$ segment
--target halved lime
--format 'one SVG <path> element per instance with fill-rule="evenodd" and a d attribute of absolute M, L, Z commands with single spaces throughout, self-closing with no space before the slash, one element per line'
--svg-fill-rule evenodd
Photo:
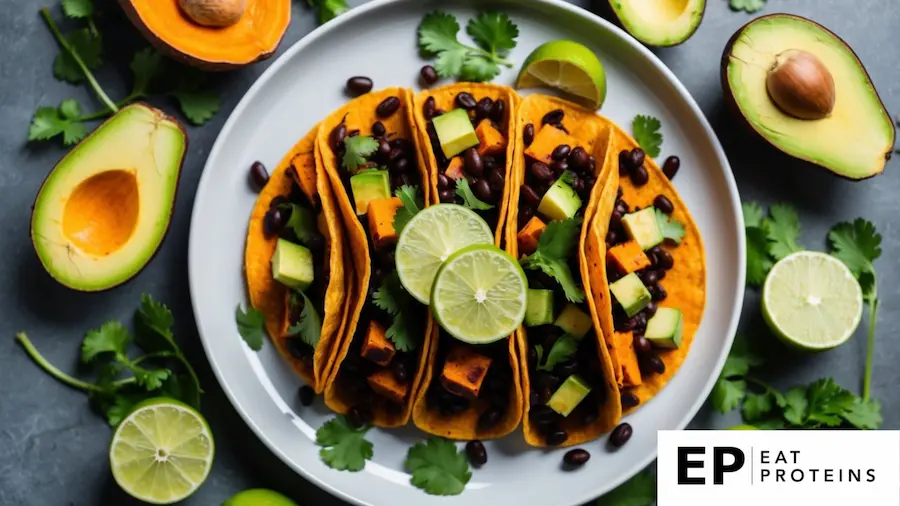
<path fill-rule="evenodd" d="M 280 493 L 266 489 L 250 489 L 238 493 L 224 502 L 222 506 L 298 506 L 295 502 Z"/>
<path fill-rule="evenodd" d="M 560 90 L 571 95 L 573 99 L 587 107 L 597 110 L 603 104 L 606 94 L 606 79 L 604 67 L 592 50 L 579 43 L 566 40 L 556 40 L 544 44 L 535 49 L 524 62 L 516 82 L 516 88 L 520 89 L 547 86 Z"/>
<path fill-rule="evenodd" d="M 456 252 L 443 263 L 436 276 L 431 296 L 433 314 L 441 327 L 458 340 L 473 344 L 488 344 L 508 336 L 518 328 L 524 320 L 527 301 L 527 280 L 521 266 L 512 256 L 493 245 L 473 245 Z"/>
<path fill-rule="evenodd" d="M 396 266 L 401 283 L 410 294 L 425 305 L 429 303 L 432 286 L 435 276 L 443 261 L 460 249 L 475 244 L 493 244 L 493 234 L 487 223 L 473 211 L 460 205 L 450 204 L 440 204 L 426 208 L 415 215 L 404 228 L 400 235 L 395 252 Z"/>
<path fill-rule="evenodd" d="M 112 473 L 119 486 L 130 495 L 142 501 L 153 504 L 169 504 L 177 502 L 189 496 L 201 486 L 210 471 L 214 454 L 214 443 L 208 424 L 201 414 L 189 406 L 169 398 L 155 398 L 140 403 L 118 426 L 113 436 L 109 454 Z"/>
<path fill-rule="evenodd" d="M 830 349 L 838 346 L 849 339 L 860 323 L 863 307 L 863 299 L 860 285 L 849 269 L 838 259 L 820 252 L 802 251 L 790 255 L 776 263 L 767 276 L 762 290 L 762 308 L 764 317 L 773 332 L 790 345 L 803 350 L 813 351 Z"/>

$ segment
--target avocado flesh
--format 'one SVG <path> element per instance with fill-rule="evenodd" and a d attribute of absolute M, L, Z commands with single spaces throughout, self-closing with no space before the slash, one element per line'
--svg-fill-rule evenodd
<path fill-rule="evenodd" d="M 529 327 L 538 326 L 548 324 L 553 322 L 554 307 L 553 302 L 553 293 L 551 290 L 537 289 L 528 289 L 527 296 L 527 303 L 524 324 Z"/>
<path fill-rule="evenodd" d="M 548 190 L 539 203 L 538 213 L 551 220 L 565 220 L 574 217 L 577 212 L 581 207 L 582 203 L 581 199 L 571 186 L 560 177 Z"/>
<path fill-rule="evenodd" d="M 586 313 L 573 304 L 569 303 L 560 314 L 554 323 L 554 325 L 571 335 L 577 339 L 581 339 L 591 330 L 593 325 L 591 316 Z"/>
<path fill-rule="evenodd" d="M 271 267 L 273 279 L 290 288 L 305 291 L 314 280 L 313 256 L 309 249 L 301 245 L 290 242 L 282 238 L 278 238 L 275 251 L 271 261 Z"/>
<path fill-rule="evenodd" d="M 359 217 L 367 214 L 370 201 L 391 198 L 390 187 L 389 174 L 387 170 L 365 170 L 350 177 L 350 184 L 355 204 L 356 212 Z"/>
<path fill-rule="evenodd" d="M 470 120 L 466 109 L 455 109 L 433 119 L 433 124 L 443 153 L 448 159 L 453 157 L 471 147 L 479 145 L 479 140 Z"/>
<path fill-rule="evenodd" d="M 805 19 L 788 15 L 775 15 L 759 18 L 737 33 L 726 50 L 725 75 L 727 86 L 740 112 L 753 129 L 776 148 L 792 156 L 821 166 L 849 179 L 863 179 L 881 173 L 894 145 L 894 127 L 864 67 L 850 48 L 839 38 L 819 25 Z M 829 117 L 819 120 L 797 119 L 782 112 L 769 97 L 766 85 L 767 70 L 773 65 L 778 54 L 789 49 L 805 50 L 819 58 L 832 74 L 836 92 L 834 109 Z"/>
<path fill-rule="evenodd" d="M 48 175 L 35 201 L 31 226 L 32 241 L 38 257 L 50 275 L 65 286 L 81 291 L 99 291 L 121 284 L 137 274 L 152 257 L 167 232 L 187 141 L 186 134 L 178 122 L 156 109 L 142 103 L 124 107 L 69 152 Z"/>
<path fill-rule="evenodd" d="M 701 21 L 704 13 L 706 0 L 609 0 L 613 11 L 625 29 L 633 36 L 645 44 L 653 46 L 670 46 L 684 42 L 695 32 Z"/>

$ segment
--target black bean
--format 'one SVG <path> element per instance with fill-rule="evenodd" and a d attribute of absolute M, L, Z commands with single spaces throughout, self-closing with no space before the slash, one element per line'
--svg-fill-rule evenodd
<path fill-rule="evenodd" d="M 652 344 L 648 339 L 641 335 L 635 335 L 633 341 L 633 345 L 636 352 L 640 355 L 644 355 L 652 353 L 653 349 Z"/>
<path fill-rule="evenodd" d="M 652 293 L 652 299 L 655 301 L 661 301 L 667 299 L 667 293 L 665 289 L 660 285 L 656 285 L 655 289 Z"/>
<path fill-rule="evenodd" d="M 478 430 L 484 431 L 492 428 L 499 423 L 503 415 L 503 410 L 499 408 L 490 408 L 481 415 L 478 420 Z"/>
<path fill-rule="evenodd" d="M 673 155 L 668 157 L 665 161 L 662 169 L 664 173 L 669 180 L 673 179 L 677 173 L 680 167 L 680 161 L 679 157 Z"/>
<path fill-rule="evenodd" d="M 492 198 L 491 187 L 487 179 L 482 178 L 477 181 L 473 187 L 473 192 L 478 199 L 484 202 L 491 202 Z"/>
<path fill-rule="evenodd" d="M 577 372 L 579 367 L 578 362 L 570 360 L 556 365 L 555 371 L 562 376 L 567 377 Z"/>
<path fill-rule="evenodd" d="M 395 96 L 390 96 L 385 99 L 377 106 L 376 111 L 377 116 L 381 118 L 387 118 L 393 115 L 401 106 L 401 102 L 399 98 Z"/>
<path fill-rule="evenodd" d="M 372 135 L 376 137 L 382 137 L 386 135 L 386 129 L 384 125 L 381 121 L 376 121 L 371 128 Z"/>
<path fill-rule="evenodd" d="M 307 247 L 315 254 L 323 251 L 325 246 L 325 239 L 323 235 L 319 233 L 315 233 L 310 235 L 305 242 Z"/>
<path fill-rule="evenodd" d="M 502 169 L 502 165 L 498 162 L 496 158 L 492 156 L 487 155 L 482 157 L 483 162 L 485 170 Z"/>
<path fill-rule="evenodd" d="M 250 174 L 251 178 L 257 189 L 261 190 L 265 186 L 269 179 L 269 175 L 267 170 L 263 164 L 258 161 L 256 161 L 251 164 L 250 170 Z"/>
<path fill-rule="evenodd" d="M 405 154 L 403 150 L 395 147 L 393 147 L 390 151 L 388 158 L 390 161 L 394 161 L 404 156 L 404 154 Z"/>
<path fill-rule="evenodd" d="M 565 160 L 571 152 L 571 147 L 566 144 L 561 144 L 554 149 L 551 154 L 551 158 L 554 160 Z"/>
<path fill-rule="evenodd" d="M 539 181 L 546 182 L 550 181 L 553 177 L 553 172 L 547 165 L 542 162 L 537 161 L 531 164 L 530 171 L 532 176 Z"/>
<path fill-rule="evenodd" d="M 523 140 L 525 147 L 530 146 L 533 141 L 535 133 L 533 124 L 529 123 L 524 127 L 523 132 Z"/>
<path fill-rule="evenodd" d="M 621 225 L 621 221 L 623 216 L 624 215 L 617 210 L 611 214 L 610 221 L 610 228 L 617 228 Z"/>
<path fill-rule="evenodd" d="M 489 116 L 491 120 L 499 124 L 503 123 L 505 119 L 506 114 L 506 103 L 504 99 L 499 99 L 494 102 Z"/>
<path fill-rule="evenodd" d="M 629 212 L 629 208 L 627 204 L 623 201 L 619 200 L 620 201 L 617 201 L 615 206 L 615 210 L 623 214 L 628 214 Z M 621 188 L 619 191 L 621 192 Z"/>
<path fill-rule="evenodd" d="M 553 125 L 558 125 L 563 121 L 564 117 L 564 111 L 561 109 L 555 109 L 545 114 L 542 119 L 542 125 L 550 124 Z"/>
<path fill-rule="evenodd" d="M 439 198 L 442 203 L 452 203 L 455 198 L 455 192 L 451 189 L 447 189 L 439 191 Z"/>
<path fill-rule="evenodd" d="M 534 423 L 538 425 L 544 425 L 552 423 L 558 420 L 559 416 L 552 408 L 542 403 L 532 407 L 529 413 L 529 419 Z"/>
<path fill-rule="evenodd" d="M 478 101 L 475 108 L 476 120 L 477 121 L 488 118 L 490 115 L 493 108 L 493 101 L 490 97 L 485 97 Z"/>
<path fill-rule="evenodd" d="M 576 177 L 572 182 L 572 186 L 576 193 L 583 198 L 586 198 L 587 196 L 585 191 L 586 189 L 585 179 Z"/>
<path fill-rule="evenodd" d="M 673 204 L 670 199 L 663 195 L 659 195 L 655 197 L 652 205 L 661 211 L 666 214 L 671 214 L 674 210 Z"/>
<path fill-rule="evenodd" d="M 545 386 L 538 390 L 538 404 L 545 404 L 549 401 L 552 396 L 553 392 L 550 388 Z"/>
<path fill-rule="evenodd" d="M 520 198 L 523 203 L 527 205 L 535 208 L 539 205 L 541 198 L 528 184 L 522 184 L 520 191 Z"/>
<path fill-rule="evenodd" d="M 346 85 L 347 90 L 353 95 L 361 95 L 369 92 L 373 87 L 373 80 L 364 76 L 355 76 L 348 79 Z"/>
<path fill-rule="evenodd" d="M 266 236 L 273 236 L 279 234 L 284 227 L 287 221 L 287 218 L 282 210 L 276 207 L 277 208 L 270 208 L 266 213 L 264 220 L 264 231 Z"/>
<path fill-rule="evenodd" d="M 571 150 L 571 152 L 568 157 L 568 164 L 576 170 L 583 171 L 589 168 L 590 159 L 586 151 L 582 147 L 578 146 Z"/>
<path fill-rule="evenodd" d="M 464 154 L 464 161 L 466 172 L 471 175 L 481 177 L 484 172 L 484 167 L 482 159 L 476 148 L 473 147 L 466 150 Z"/>
<path fill-rule="evenodd" d="M 567 128 L 561 123 L 556 124 L 552 125 L 553 126 L 557 129 L 564 132 L 564 133 L 569 134 L 569 132 Z"/>
<path fill-rule="evenodd" d="M 646 327 L 647 322 L 647 318 L 646 314 L 642 313 L 637 313 L 632 319 L 634 323 L 634 327 L 636 331 L 643 331 Z"/>
<path fill-rule="evenodd" d="M 631 150 L 630 155 L 631 169 L 633 170 L 643 165 L 645 158 L 645 153 L 642 149 L 638 147 Z"/>
<path fill-rule="evenodd" d="M 409 168 L 409 163 L 407 158 L 399 158 L 393 162 L 393 169 L 398 172 L 402 173 L 406 172 Z"/>
<path fill-rule="evenodd" d="M 357 405 L 351 407 L 348 411 L 347 416 L 352 426 L 359 428 L 368 425 L 373 421 L 374 417 L 371 409 L 367 407 Z"/>
<path fill-rule="evenodd" d="M 430 120 L 435 116 L 436 108 L 436 103 L 434 97 L 429 96 L 423 104 L 423 115 L 426 120 Z"/>
<path fill-rule="evenodd" d="M 619 175 L 624 176 L 628 175 L 632 169 L 630 153 L 629 149 L 620 151 L 618 159 L 619 163 Z"/>
<path fill-rule="evenodd" d="M 551 446 L 557 446 L 562 444 L 568 439 L 568 435 L 566 431 L 560 428 L 559 428 L 546 434 L 546 443 Z"/>
<path fill-rule="evenodd" d="M 645 285 L 652 285 L 657 283 L 659 279 L 658 271 L 646 269 L 638 273 L 639 278 L 643 281 Z"/>
<path fill-rule="evenodd" d="M 431 85 L 437 82 L 439 78 L 438 74 L 436 70 L 432 65 L 426 65 L 421 68 L 420 72 L 420 76 L 423 83 L 427 85 Z"/>
<path fill-rule="evenodd" d="M 651 355 L 640 358 L 639 364 L 641 371 L 645 373 L 662 374 L 666 371 L 665 363 L 656 355 Z"/>
<path fill-rule="evenodd" d="M 468 182 L 470 186 L 474 186 L 478 179 L 474 176 L 466 173 L 465 177 Z"/>
<path fill-rule="evenodd" d="M 290 201 L 287 197 L 282 195 L 278 195 L 271 200 L 269 205 L 270 209 L 285 206 L 289 207 Z"/>
<path fill-rule="evenodd" d="M 523 207 L 519 209 L 518 216 L 518 224 L 520 229 L 526 225 L 534 215 L 534 208 L 530 207 Z"/>
<path fill-rule="evenodd" d="M 571 468 L 579 467 L 585 464 L 590 458 L 590 453 L 583 449 L 577 448 L 579 449 L 573 449 L 567 452 L 564 456 L 564 464 Z"/>
<path fill-rule="evenodd" d="M 550 167 L 556 175 L 562 175 L 568 168 L 568 163 L 564 160 L 560 160 L 551 162 Z"/>
<path fill-rule="evenodd" d="M 300 387 L 298 391 L 298 395 L 300 402 L 302 406 L 310 406 L 314 401 L 316 395 L 314 389 L 307 385 L 305 385 Z"/>
<path fill-rule="evenodd" d="M 409 378 L 409 370 L 406 361 L 399 359 L 395 359 L 391 361 L 391 367 L 393 374 L 394 378 L 399 382 L 406 382 Z"/>
<path fill-rule="evenodd" d="M 539 391 L 532 390 L 529 398 L 531 407 L 532 406 L 534 406 L 540 403 L 539 395 Z"/>
<path fill-rule="evenodd" d="M 623 446 L 631 437 L 633 433 L 633 429 L 629 423 L 625 422 L 617 426 L 610 435 L 609 440 L 610 444 L 617 448 Z"/>
<path fill-rule="evenodd" d="M 395 257 L 394 250 L 390 249 L 385 249 L 377 252 L 377 258 L 379 263 L 382 267 L 390 269 L 395 266 Z"/>
<path fill-rule="evenodd" d="M 582 425 L 587 426 L 593 423 L 599 416 L 597 409 L 590 409 L 592 410 L 585 411 L 582 415 L 580 420 Z"/>
<path fill-rule="evenodd" d="M 471 440 L 466 445 L 466 453 L 471 464 L 480 467 L 487 463 L 487 455 L 486 450 L 482 442 L 478 440 Z"/>
<path fill-rule="evenodd" d="M 347 126 L 343 123 L 339 123 L 331 132 L 329 138 L 329 143 L 333 151 L 337 152 L 343 145 L 344 139 L 347 134 Z"/>
<path fill-rule="evenodd" d="M 414 152 L 415 148 L 413 142 L 407 139 L 401 138 L 397 138 L 390 141 L 391 147 L 398 149 L 405 153 L 409 153 Z"/>
<path fill-rule="evenodd" d="M 618 243 L 618 234 L 616 230 L 609 230 L 606 237 L 606 242 L 609 244 L 614 245 Z"/>
<path fill-rule="evenodd" d="M 441 116 L 447 112 L 443 109 L 437 108 L 434 110 L 433 117 L 437 117 Z"/>
<path fill-rule="evenodd" d="M 646 168 L 642 166 L 639 166 L 631 172 L 630 178 L 632 182 L 635 186 L 640 187 L 646 184 L 649 179 L 649 175 Z"/>
<path fill-rule="evenodd" d="M 503 175 L 501 170 L 492 170 L 489 174 L 488 178 L 492 191 L 497 192 L 502 192 L 504 188 L 505 184 L 505 179 Z"/>
<path fill-rule="evenodd" d="M 389 144 L 386 140 L 382 139 L 379 143 L 377 154 L 385 158 L 389 158 L 391 153 L 392 149 Z"/>
<path fill-rule="evenodd" d="M 674 265 L 674 259 L 670 253 L 664 249 L 660 249 L 660 251 L 656 253 L 657 261 L 657 265 L 660 269 L 667 270 L 671 269 Z"/>
<path fill-rule="evenodd" d="M 438 174 L 437 180 L 438 182 L 438 186 L 439 190 L 445 190 L 451 188 L 451 179 L 444 174 Z"/>
<path fill-rule="evenodd" d="M 468 110 L 474 109 L 477 104 L 476 100 L 470 93 L 466 92 L 461 92 L 456 96 L 455 100 L 455 104 L 459 107 Z"/>

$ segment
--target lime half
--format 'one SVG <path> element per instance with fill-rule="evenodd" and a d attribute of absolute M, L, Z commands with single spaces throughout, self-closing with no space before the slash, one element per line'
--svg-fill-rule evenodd
<path fill-rule="evenodd" d="M 603 66 L 593 51 L 581 44 L 566 40 L 559 40 L 546 43 L 535 49 L 524 62 L 516 82 L 516 88 L 522 89 L 548 86 L 572 95 L 575 100 L 587 107 L 594 109 L 600 108 L 606 98 L 606 78 Z"/>
<path fill-rule="evenodd" d="M 442 263 L 451 255 L 462 248 L 475 244 L 493 244 L 493 234 L 487 223 L 473 211 L 460 205 L 450 204 L 439 204 L 425 209 L 416 214 L 404 228 L 399 237 L 395 253 L 397 271 L 402 284 L 411 295 L 424 304 L 429 304 L 432 285 L 436 274 Z"/>
<path fill-rule="evenodd" d="M 222 506 L 298 506 L 295 502 L 280 493 L 266 489 L 250 489 L 238 493 L 224 502 Z"/>
<path fill-rule="evenodd" d="M 186 405 L 168 398 L 156 398 L 141 403 L 118 426 L 113 436 L 109 456 L 112 473 L 119 486 L 130 495 L 142 501 L 153 504 L 171 504 L 188 497 L 202 485 L 211 468 L 214 452 L 213 438 L 207 423 L 200 413 Z"/>
<path fill-rule="evenodd" d="M 762 293 L 762 308 L 765 319 L 773 331 L 788 344 L 803 350 L 813 351 L 830 349 L 838 346 L 849 339 L 860 323 L 863 307 L 862 291 L 858 282 L 847 267 L 839 260 L 825 253 L 804 251 L 789 255 L 775 264 L 766 278 Z"/>
<path fill-rule="evenodd" d="M 456 339 L 473 344 L 488 344 L 507 337 L 521 325 L 525 316 L 527 300 L 527 280 L 521 266 L 511 255 L 492 245 L 473 245 L 456 252 L 444 262 L 437 274 L 431 294 L 433 314 L 440 325 Z"/>

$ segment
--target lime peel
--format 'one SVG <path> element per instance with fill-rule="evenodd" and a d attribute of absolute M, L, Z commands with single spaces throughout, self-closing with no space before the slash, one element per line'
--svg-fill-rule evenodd
<path fill-rule="evenodd" d="M 605 100 L 606 94 L 606 77 L 604 67 L 593 51 L 579 43 L 566 40 L 556 40 L 544 44 L 532 51 L 523 64 L 516 82 L 516 88 L 521 89 L 545 86 L 562 91 L 572 96 L 574 100 L 589 108 L 599 109 Z"/>

